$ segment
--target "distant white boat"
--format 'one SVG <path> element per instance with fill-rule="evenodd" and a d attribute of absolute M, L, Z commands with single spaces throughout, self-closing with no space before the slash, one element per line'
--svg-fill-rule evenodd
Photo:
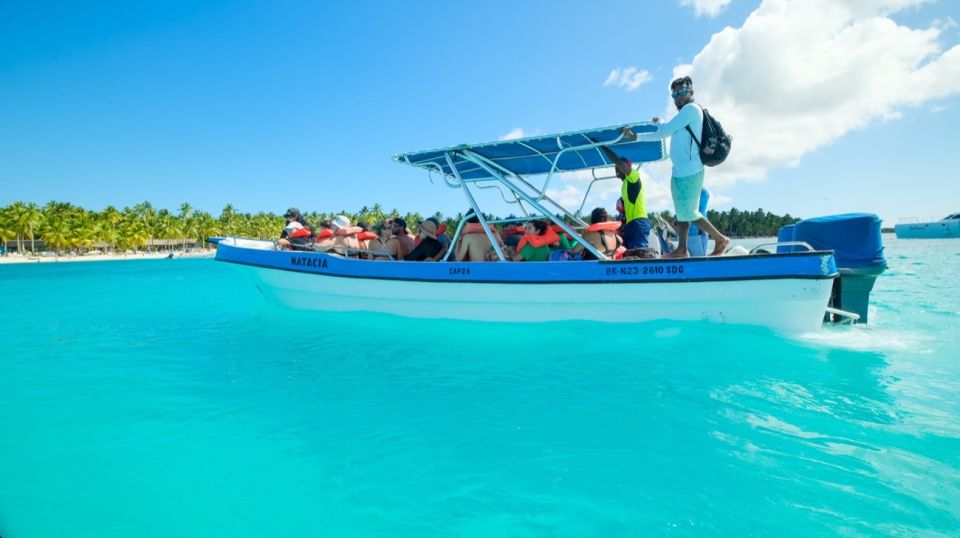
<path fill-rule="evenodd" d="M 901 223 L 895 225 L 895 233 L 897 238 L 904 239 L 926 239 L 949 238 L 956 238 L 960 237 L 960 213 L 954 213 L 940 220 L 923 222 L 919 221 Z"/>

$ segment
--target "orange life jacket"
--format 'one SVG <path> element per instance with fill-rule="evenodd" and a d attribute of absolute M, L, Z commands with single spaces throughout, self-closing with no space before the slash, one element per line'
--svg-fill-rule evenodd
<path fill-rule="evenodd" d="M 558 245 L 560 242 L 560 236 L 551 228 L 547 228 L 547 231 L 543 235 L 533 234 L 525 234 L 521 239 L 517 246 L 516 251 L 519 252 L 528 244 L 529 244 L 536 248 L 547 246 Z"/>
<path fill-rule="evenodd" d="M 565 231 L 564 232 L 563 228 L 558 225 L 555 224 L 548 227 L 557 234 L 564 234 L 568 239 L 572 239 L 572 236 Z"/>
<path fill-rule="evenodd" d="M 480 234 L 485 233 L 483 227 L 480 223 L 466 223 L 462 231 L 463 234 Z M 488 229 L 495 234 L 497 233 L 495 227 L 492 225 L 488 225 Z"/>
<path fill-rule="evenodd" d="M 316 237 L 317 241 L 319 241 L 330 238 L 334 236 L 333 230 L 325 228 L 318 233 Z"/>
<path fill-rule="evenodd" d="M 622 223 L 618 221 L 608 221 L 606 222 L 601 222 L 592 224 L 587 227 L 586 231 L 588 232 L 611 231 L 615 232 L 619 230 Z"/>
<path fill-rule="evenodd" d="M 305 227 L 300 227 L 302 228 L 297 228 L 288 233 L 287 236 L 289 238 L 302 238 L 311 236 L 311 231 Z"/>
<path fill-rule="evenodd" d="M 378 234 L 368 231 L 362 231 L 357 234 L 357 239 L 361 241 L 369 241 L 373 239 L 378 239 Z"/>

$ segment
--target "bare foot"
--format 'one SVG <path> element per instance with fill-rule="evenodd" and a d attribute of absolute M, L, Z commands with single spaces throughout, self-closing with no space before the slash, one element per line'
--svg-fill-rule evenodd
<path fill-rule="evenodd" d="M 715 247 L 714 251 L 709 256 L 718 256 L 723 254 L 729 245 L 730 241 L 728 237 L 724 237 L 720 240 L 715 242 Z"/>
<path fill-rule="evenodd" d="M 689 256 L 688 252 L 685 250 L 682 251 L 677 249 L 667 254 L 662 256 L 662 258 L 667 259 L 684 258 L 688 258 Z"/>

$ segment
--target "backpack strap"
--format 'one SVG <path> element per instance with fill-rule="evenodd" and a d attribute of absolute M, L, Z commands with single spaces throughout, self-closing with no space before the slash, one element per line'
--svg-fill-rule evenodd
<path fill-rule="evenodd" d="M 690 133 L 691 137 L 696 143 L 698 147 L 702 150 L 702 145 L 693 132 L 691 128 L 690 128 L 688 124 L 685 128 Z M 704 116 L 707 117 L 707 112 L 703 107 L 696 103 L 690 103 L 694 106 L 698 106 L 701 110 Z"/>
<path fill-rule="evenodd" d="M 689 126 L 685 126 L 686 130 L 688 131 L 692 138 L 694 142 L 696 142 L 697 146 L 702 149 L 702 146 L 700 142 L 694 134 L 692 130 Z"/>

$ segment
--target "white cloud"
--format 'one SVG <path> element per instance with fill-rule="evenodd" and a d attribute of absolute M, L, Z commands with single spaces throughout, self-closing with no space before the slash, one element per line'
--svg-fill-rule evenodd
<path fill-rule="evenodd" d="M 728 27 L 713 35 L 708 44 L 695 56 L 691 64 L 675 67 L 674 76 L 691 75 L 698 101 L 710 109 L 733 138 L 733 148 L 727 163 L 708 172 L 708 185 L 726 186 L 742 180 L 762 180 L 771 168 L 798 165 L 802 156 L 876 120 L 893 121 L 902 116 L 904 109 L 960 93 L 960 44 L 944 52 L 938 43 L 942 28 L 912 28 L 896 23 L 889 15 L 924 2 L 920 0 L 764 0 L 739 29 Z"/>
<path fill-rule="evenodd" d="M 628 67 L 623 69 L 615 68 L 612 70 L 603 84 L 604 87 L 611 86 L 616 86 L 624 89 L 629 92 L 634 90 L 653 79 L 648 70 L 640 70 L 635 67 Z"/>
<path fill-rule="evenodd" d="M 938 42 L 942 32 L 953 27 L 951 20 L 934 22 L 931 28 L 912 28 L 898 24 L 889 15 L 921 4 L 928 0 L 764 0 L 739 28 L 728 27 L 715 34 L 690 64 L 675 67 L 673 76 L 693 76 L 698 101 L 708 107 L 734 138 L 731 156 L 722 166 L 708 170 L 706 185 L 712 189 L 711 207 L 719 209 L 734 201 L 722 191 L 737 182 L 763 180 L 771 168 L 797 165 L 803 156 L 875 121 L 897 121 L 909 107 L 930 106 L 935 111 L 944 105 L 936 101 L 960 93 L 960 44 L 944 52 Z M 643 164 L 648 210 L 673 209 L 669 189 L 670 161 Z M 582 173 L 559 177 L 547 194 L 576 210 L 592 177 Z M 612 208 L 619 193 L 618 181 L 596 183 L 585 206 L 585 212 L 598 205 Z M 614 68 L 603 85 L 622 85 L 623 71 Z M 666 98 L 669 114 L 676 113 L 671 102 Z"/>
<path fill-rule="evenodd" d="M 500 136 L 498 140 L 502 141 L 519 139 L 527 136 L 522 128 L 518 127 L 513 129 L 504 135 Z"/>
<path fill-rule="evenodd" d="M 732 0 L 680 0 L 680 6 L 693 6 L 696 16 L 700 17 L 705 15 L 709 17 L 716 17 Z"/>

